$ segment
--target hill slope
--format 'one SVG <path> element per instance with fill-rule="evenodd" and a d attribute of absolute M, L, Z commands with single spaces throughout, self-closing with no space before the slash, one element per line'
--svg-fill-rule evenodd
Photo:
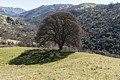
<path fill-rule="evenodd" d="M 120 3 L 116 3 L 116 4 L 103 5 L 94 7 L 94 8 L 89 9 L 85 9 L 80 11 L 71 10 L 71 12 L 75 15 L 76 15 L 80 22 L 82 27 L 83 27 L 83 28 L 87 33 L 86 37 L 83 41 L 84 46 L 82 47 L 85 49 L 89 49 L 95 52 L 102 53 L 110 53 L 120 55 L 120 24 L 119 26 L 120 22 Z"/>
<path fill-rule="evenodd" d="M 10 39 L 19 40 L 23 40 L 25 38 L 29 37 L 29 39 L 31 35 L 32 36 L 35 34 L 33 28 L 35 27 L 31 25 L 26 23 L 25 22 L 12 17 L 9 17 L 4 15 L 0 15 L 0 37 L 4 38 L 5 39 Z"/>
<path fill-rule="evenodd" d="M 120 78 L 120 59 L 108 57 L 103 56 L 95 54 L 91 54 L 87 53 L 79 52 L 74 53 L 65 58 L 55 62 L 48 63 L 41 65 L 38 64 L 34 65 L 9 65 L 8 62 L 12 59 L 18 56 L 23 52 L 27 50 L 31 50 L 33 48 L 25 48 L 16 47 L 12 48 L 0 48 L 0 79 L 3 80 L 11 79 L 12 80 L 30 80 L 28 79 L 35 80 L 119 80 Z"/>

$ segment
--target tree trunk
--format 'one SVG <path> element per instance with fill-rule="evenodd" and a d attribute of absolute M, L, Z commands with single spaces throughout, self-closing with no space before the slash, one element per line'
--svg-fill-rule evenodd
<path fill-rule="evenodd" d="M 59 50 L 62 50 L 63 48 L 63 46 L 59 46 Z"/>

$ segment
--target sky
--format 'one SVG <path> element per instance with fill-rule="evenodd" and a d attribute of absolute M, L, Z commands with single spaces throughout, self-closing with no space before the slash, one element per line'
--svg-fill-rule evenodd
<path fill-rule="evenodd" d="M 44 5 L 59 4 L 75 4 L 76 5 L 82 3 L 87 3 L 92 2 L 90 3 L 104 4 L 115 3 L 119 2 L 120 4 L 120 0 L 0 0 L 0 6 L 7 7 L 13 7 L 22 8 L 26 10 L 34 9 L 35 8 L 42 6 L 40 5 Z"/>

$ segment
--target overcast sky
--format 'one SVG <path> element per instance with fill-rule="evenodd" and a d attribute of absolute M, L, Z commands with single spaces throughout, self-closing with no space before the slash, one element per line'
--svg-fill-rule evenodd
<path fill-rule="evenodd" d="M 36 8 L 41 6 L 42 5 L 58 4 L 75 4 L 86 3 L 90 2 L 100 4 L 108 4 L 112 2 L 112 3 L 116 3 L 119 2 L 120 4 L 120 0 L 0 0 L 0 6 L 9 7 L 17 7 L 22 8 L 26 10 L 28 10 Z"/>

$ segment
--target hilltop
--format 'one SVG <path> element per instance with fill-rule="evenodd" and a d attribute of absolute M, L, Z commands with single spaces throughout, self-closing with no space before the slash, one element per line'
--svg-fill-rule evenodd
<path fill-rule="evenodd" d="M 92 54 L 81 52 L 76 52 L 69 55 L 65 58 L 54 62 L 50 62 L 45 64 L 24 65 L 8 65 L 9 61 L 17 57 L 22 53 L 27 50 L 31 50 L 34 48 L 25 48 L 15 47 L 13 48 L 0 48 L 0 79 L 3 80 L 11 79 L 12 80 L 30 80 L 28 79 L 35 80 L 57 80 L 61 79 L 68 80 L 119 80 L 120 78 L 120 59 L 108 57 L 102 56 L 103 55 Z M 52 57 L 52 54 L 51 55 Z M 37 59 L 37 56 L 36 57 Z"/>

